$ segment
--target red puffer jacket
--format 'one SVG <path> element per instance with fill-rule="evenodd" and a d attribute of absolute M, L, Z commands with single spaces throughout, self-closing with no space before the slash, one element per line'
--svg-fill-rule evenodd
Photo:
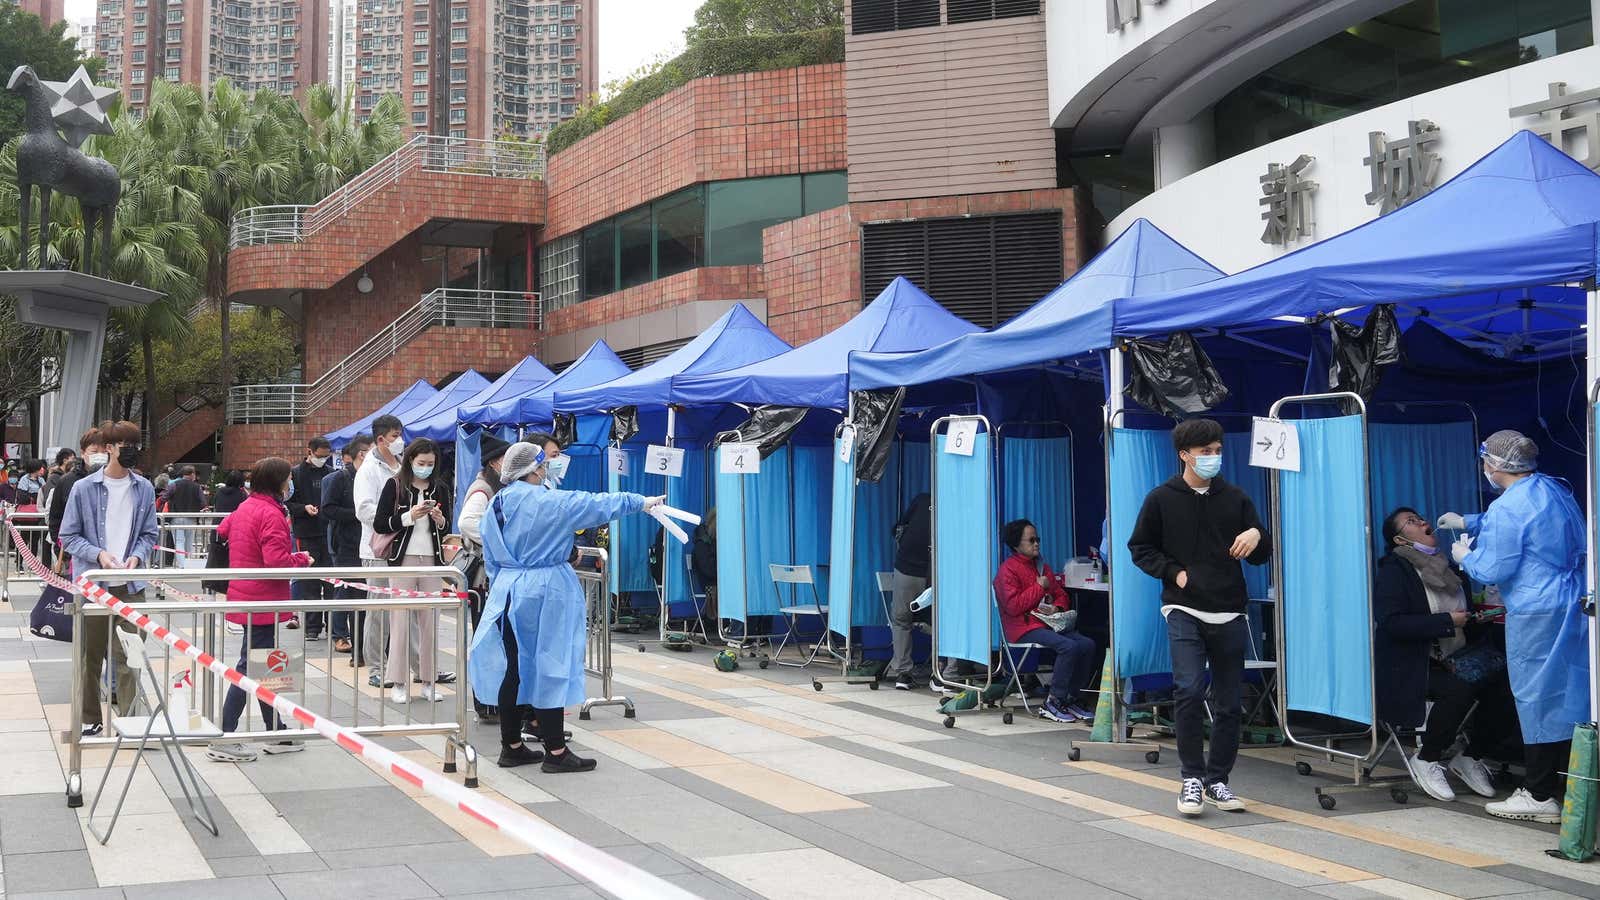
<path fill-rule="evenodd" d="M 1019 554 L 1013 553 L 1004 560 L 994 581 L 995 593 L 1000 611 L 1004 635 L 1008 641 L 1015 642 L 1033 628 L 1046 626 L 1030 614 L 1043 602 L 1047 601 L 1061 609 L 1070 607 L 1069 596 L 1047 564 Z M 1047 587 L 1041 587 L 1036 579 L 1043 574 L 1048 580 Z"/>
<path fill-rule="evenodd" d="M 285 568 L 306 566 L 309 561 L 305 554 L 294 551 L 287 509 L 273 497 L 252 492 L 241 506 L 222 520 L 218 527 L 218 536 L 228 542 L 230 568 Z M 292 596 L 291 582 L 283 580 L 232 579 L 227 592 L 227 600 L 236 602 L 259 601 L 289 601 Z M 248 617 L 253 626 L 288 620 L 292 613 L 228 613 L 227 621 L 243 624 Z"/>

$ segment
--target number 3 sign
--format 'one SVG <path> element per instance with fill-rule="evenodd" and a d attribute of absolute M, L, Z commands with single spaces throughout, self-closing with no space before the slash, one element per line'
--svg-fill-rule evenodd
<path fill-rule="evenodd" d="M 649 474 L 675 478 L 682 475 L 684 459 L 684 450 L 657 445 L 651 445 L 647 447 L 646 464 L 646 472 Z"/>

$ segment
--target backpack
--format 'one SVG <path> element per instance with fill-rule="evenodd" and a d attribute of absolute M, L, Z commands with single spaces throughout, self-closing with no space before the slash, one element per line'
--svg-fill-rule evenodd
<path fill-rule="evenodd" d="M 663 583 L 664 573 L 664 557 L 663 548 L 664 530 L 658 528 L 648 547 L 647 562 L 653 582 L 659 587 Z"/>

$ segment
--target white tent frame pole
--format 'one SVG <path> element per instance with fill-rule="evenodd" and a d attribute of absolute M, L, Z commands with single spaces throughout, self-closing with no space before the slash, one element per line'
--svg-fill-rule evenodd
<path fill-rule="evenodd" d="M 1591 282 L 1587 287 L 1586 370 L 1587 382 L 1591 389 L 1584 396 L 1589 408 L 1586 418 L 1591 424 L 1585 443 L 1588 450 L 1585 469 L 1588 504 L 1586 523 L 1588 534 L 1588 562 L 1585 568 L 1588 607 L 1594 607 L 1600 562 L 1596 557 L 1596 492 L 1594 456 L 1596 452 L 1594 431 L 1594 387 L 1600 377 L 1600 290 Z M 1600 715 L 1600 673 L 1596 670 L 1600 659 L 1600 630 L 1594 617 L 1589 617 L 1590 722 Z"/>

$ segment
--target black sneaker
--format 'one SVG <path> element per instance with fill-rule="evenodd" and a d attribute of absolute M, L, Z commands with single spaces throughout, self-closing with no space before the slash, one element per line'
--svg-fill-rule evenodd
<path fill-rule="evenodd" d="M 558 755 L 546 755 L 542 765 L 542 772 L 553 774 L 590 771 L 595 769 L 597 764 L 595 759 L 580 757 L 569 748 L 564 752 Z"/>
<path fill-rule="evenodd" d="M 1177 810 L 1180 814 L 1192 817 L 1202 815 L 1204 808 L 1204 796 L 1205 792 L 1200 778 L 1186 778 L 1182 782 L 1179 798 L 1177 802 Z"/>
<path fill-rule="evenodd" d="M 92 723 L 83 727 L 81 734 L 82 737 L 95 737 L 99 736 L 103 733 L 104 729 L 103 723 Z"/>
<path fill-rule="evenodd" d="M 502 768 L 511 768 L 541 762 L 546 757 L 542 750 L 533 750 L 525 744 L 514 747 L 503 747 L 496 764 Z"/>
<path fill-rule="evenodd" d="M 894 689 L 902 691 L 909 691 L 918 689 L 921 685 L 918 679 L 910 673 L 906 673 L 897 677 L 894 684 Z"/>
<path fill-rule="evenodd" d="M 321 632 L 312 633 L 308 631 L 303 639 L 307 642 L 319 642 L 323 640 L 323 636 Z"/>
<path fill-rule="evenodd" d="M 1228 785 L 1222 782 L 1215 782 L 1206 786 L 1204 790 L 1204 799 L 1222 811 L 1244 811 L 1245 803 L 1232 793 Z"/>

